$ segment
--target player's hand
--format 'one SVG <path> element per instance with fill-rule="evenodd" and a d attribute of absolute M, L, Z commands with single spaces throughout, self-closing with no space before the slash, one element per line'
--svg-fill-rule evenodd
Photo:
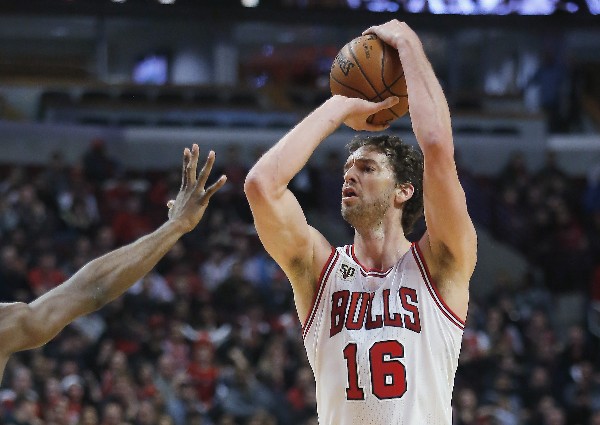
<path fill-rule="evenodd" d="M 381 131 L 388 128 L 390 124 L 371 124 L 367 122 L 370 116 L 380 111 L 394 106 L 399 102 L 399 98 L 395 96 L 392 96 L 380 102 L 373 102 L 357 98 L 344 98 L 345 114 L 344 123 L 351 128 L 358 131 Z"/>
<path fill-rule="evenodd" d="M 362 32 L 363 35 L 370 34 L 375 34 L 383 41 L 389 45 L 399 50 L 402 44 L 413 39 L 419 40 L 415 32 L 404 22 L 394 19 L 381 25 L 373 26 Z"/>
<path fill-rule="evenodd" d="M 178 221 L 182 224 L 185 231 L 189 232 L 198 224 L 204 213 L 211 197 L 217 191 L 226 183 L 226 176 L 222 175 L 218 180 L 206 189 L 205 186 L 215 160 L 215 155 L 214 151 L 210 151 L 203 167 L 197 176 L 197 166 L 199 155 L 199 149 L 198 145 L 194 144 L 191 150 L 185 147 L 183 156 L 182 183 L 180 190 L 175 200 L 170 200 L 167 205 L 169 208 L 168 216 L 170 220 Z"/>

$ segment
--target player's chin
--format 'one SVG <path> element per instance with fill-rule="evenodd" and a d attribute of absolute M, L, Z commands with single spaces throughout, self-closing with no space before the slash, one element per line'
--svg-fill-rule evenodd
<path fill-rule="evenodd" d="M 356 221 L 357 217 L 360 216 L 360 209 L 356 207 L 358 206 L 346 204 L 342 201 L 341 210 L 341 214 L 343 219 L 348 223 L 353 226 Z"/>
<path fill-rule="evenodd" d="M 341 203 L 341 211 L 342 215 L 345 219 L 353 214 L 353 211 L 356 209 L 357 199 L 356 197 L 343 197 Z"/>

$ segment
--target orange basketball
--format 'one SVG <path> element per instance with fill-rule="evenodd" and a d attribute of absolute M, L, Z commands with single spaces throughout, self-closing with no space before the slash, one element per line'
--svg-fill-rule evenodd
<path fill-rule="evenodd" d="M 390 96 L 398 96 L 400 100 L 398 104 L 388 109 L 383 110 L 369 117 L 367 122 L 374 124 L 383 124 L 388 123 L 406 114 L 408 110 L 408 100 L 406 83 L 402 66 L 397 51 L 373 34 L 368 34 L 354 39 L 345 45 L 336 56 L 330 69 L 330 88 L 333 95 L 339 94 L 349 97 L 356 97 L 376 102 L 381 101 Z"/>

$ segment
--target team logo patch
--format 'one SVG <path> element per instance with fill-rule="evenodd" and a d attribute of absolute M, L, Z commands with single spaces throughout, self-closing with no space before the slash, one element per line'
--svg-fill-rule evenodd
<path fill-rule="evenodd" d="M 344 280 L 348 281 L 353 279 L 355 275 L 356 271 L 356 268 L 344 263 L 342 263 L 338 271 L 343 280 Z"/>

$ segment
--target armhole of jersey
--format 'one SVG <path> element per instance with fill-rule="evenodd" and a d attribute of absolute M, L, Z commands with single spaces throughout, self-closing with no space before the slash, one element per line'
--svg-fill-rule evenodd
<path fill-rule="evenodd" d="M 322 269 L 312 303 L 309 313 L 302 327 L 302 337 L 304 339 L 314 319 L 323 293 L 325 289 L 327 279 L 328 279 L 339 255 L 336 248 L 332 247 L 331 253 L 328 259 L 325 263 Z"/>
<path fill-rule="evenodd" d="M 444 315 L 446 317 L 456 326 L 463 332 L 465 327 L 465 322 L 456 315 L 447 305 L 439 293 L 435 282 L 430 275 L 424 258 L 417 242 L 414 242 L 412 248 L 413 255 L 429 292 L 435 303 Z"/>

